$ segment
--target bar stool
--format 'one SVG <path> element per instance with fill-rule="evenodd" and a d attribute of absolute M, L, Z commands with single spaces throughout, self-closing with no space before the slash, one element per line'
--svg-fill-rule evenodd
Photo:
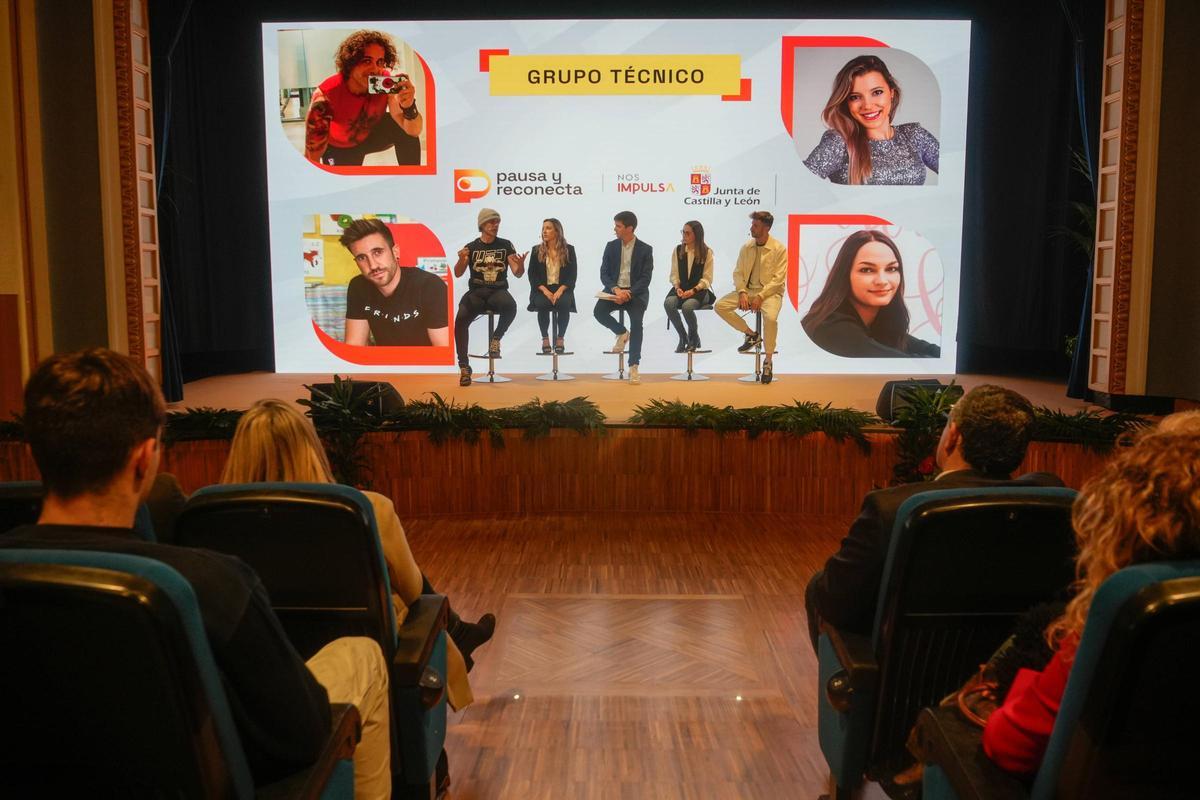
<path fill-rule="evenodd" d="M 742 376 L 738 378 L 738 382 L 760 383 L 762 372 L 762 356 L 764 356 L 762 334 L 762 313 L 761 309 L 755 312 L 755 334 L 758 342 L 753 350 L 743 353 L 743 355 L 754 355 L 755 359 L 755 374 Z M 770 354 L 775 355 L 779 350 L 773 350 Z"/>
<path fill-rule="evenodd" d="M 603 351 L 606 354 L 618 354 L 618 370 L 614 373 L 604 374 L 602 378 L 608 380 L 625 380 L 625 357 L 628 352 L 624 347 L 619 353 L 614 353 L 611 349 Z M 625 312 L 623 308 L 618 309 L 618 320 L 622 327 L 627 327 L 625 323 Z"/>
<path fill-rule="evenodd" d="M 488 351 L 486 354 L 469 354 L 469 358 L 487 359 L 488 363 L 488 371 L 485 378 L 473 379 L 472 383 L 480 382 L 495 383 L 510 382 L 510 378 L 495 374 L 494 361 L 502 357 L 492 354 L 490 345 L 494 334 L 494 328 L 495 312 L 489 310 L 485 312 L 487 317 L 488 337 L 487 335 Z"/>
<path fill-rule="evenodd" d="M 671 380 L 688 381 L 705 381 L 710 379 L 708 376 L 694 372 L 693 367 L 693 363 L 694 355 L 712 353 L 711 349 L 693 350 L 689 348 L 686 352 L 687 357 L 686 372 L 671 376 Z M 714 305 L 709 303 L 698 307 L 695 311 L 712 310 Z"/>
<path fill-rule="evenodd" d="M 560 374 L 558 363 L 559 356 L 575 355 L 570 351 L 558 352 L 557 347 L 552 347 L 550 353 L 539 352 L 535 355 L 551 357 L 552 371 L 549 373 L 537 376 L 537 380 L 550 381 L 564 381 L 575 380 L 574 376 L 567 374 Z M 559 338 L 557 315 L 553 313 L 551 315 L 551 323 L 552 343 L 557 342 Z"/>

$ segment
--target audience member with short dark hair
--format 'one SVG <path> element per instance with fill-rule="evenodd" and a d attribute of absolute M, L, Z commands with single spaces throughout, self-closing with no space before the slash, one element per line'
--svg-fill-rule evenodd
<path fill-rule="evenodd" d="M 1063 614 L 1046 628 L 1046 638 L 1056 652 L 1044 670 L 1020 670 L 1002 705 L 990 715 L 983 735 L 984 752 L 1001 768 L 1023 776 L 1035 772 L 1041 764 L 1093 598 L 1102 583 L 1120 569 L 1140 563 L 1200 559 L 1200 415 L 1165 420 L 1163 426 L 1144 436 L 1086 483 L 1075 502 L 1071 516 L 1078 546 L 1076 593 Z"/>
<path fill-rule="evenodd" d="M 1013 479 L 1011 475 L 1023 461 L 1032 430 L 1034 411 L 1029 401 L 1014 391 L 996 385 L 981 385 L 955 403 L 937 446 L 936 460 L 941 472 L 933 482 L 911 483 L 870 492 L 865 496 L 860 513 L 837 551 L 811 579 L 806 590 L 806 605 L 811 639 L 815 650 L 821 619 L 846 632 L 866 634 L 871 630 L 894 519 L 901 504 L 916 493 L 938 489 L 997 486 L 1062 486 L 1062 482 L 1051 473 L 1035 472 Z"/>
<path fill-rule="evenodd" d="M 254 572 L 238 559 L 212 552 L 143 541 L 132 529 L 136 509 L 150 489 L 159 464 L 165 407 L 161 392 L 143 368 L 127 356 L 99 348 L 49 357 L 36 368 L 25 390 L 24 428 L 46 491 L 39 523 L 18 527 L 0 539 L 0 548 L 102 551 L 154 558 L 174 568 L 191 584 L 254 780 L 260 785 L 279 779 L 316 760 L 331 729 L 330 701 L 354 703 L 363 718 L 363 738 L 355 753 L 356 796 L 384 798 L 390 796 L 390 717 L 386 665 L 376 642 L 362 637 L 338 639 L 319 651 L 306 665 L 288 641 Z"/>

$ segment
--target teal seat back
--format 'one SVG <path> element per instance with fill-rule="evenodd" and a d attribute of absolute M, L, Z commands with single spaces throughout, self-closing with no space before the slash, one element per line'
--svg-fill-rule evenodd
<path fill-rule="evenodd" d="M 81 551 L 0 549 L 0 691 L 4 691 L 5 724 L 0 727 L 0 758 L 5 794 L 31 796 L 87 796 L 254 797 L 254 787 L 190 584 L 176 571 L 162 562 L 131 555 Z"/>

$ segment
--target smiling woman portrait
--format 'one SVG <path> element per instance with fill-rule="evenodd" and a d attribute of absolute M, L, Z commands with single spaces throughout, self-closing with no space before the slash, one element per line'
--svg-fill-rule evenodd
<path fill-rule="evenodd" d="M 823 289 L 802 320 L 802 327 L 813 342 L 826 351 L 846 358 L 940 357 L 940 346 L 909 336 L 909 313 L 904 301 L 903 263 L 899 249 L 889 236 L 877 230 L 860 230 L 847 237 L 835 259 Z"/>
<path fill-rule="evenodd" d="M 918 122 L 893 125 L 901 97 L 901 89 L 884 62 L 874 55 L 859 55 L 843 66 L 834 79 L 831 94 L 822 114 L 822 119 L 829 128 L 804 162 L 813 173 L 834 183 L 856 185 L 920 185 L 925 183 L 927 168 L 936 173 L 939 166 L 939 144 L 937 139 Z"/>

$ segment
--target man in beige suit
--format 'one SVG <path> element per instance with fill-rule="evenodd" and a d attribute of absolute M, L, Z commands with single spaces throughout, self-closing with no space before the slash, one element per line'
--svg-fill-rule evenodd
<path fill-rule="evenodd" d="M 721 298 L 715 305 L 715 312 L 733 328 L 743 333 L 745 340 L 738 350 L 744 353 L 750 351 L 761 341 L 738 312 L 763 312 L 763 337 L 765 341 L 765 360 L 761 379 L 764 384 L 771 382 L 773 375 L 772 355 L 775 349 L 778 324 L 787 269 L 787 250 L 785 245 L 769 235 L 774 219 L 770 212 L 756 211 L 751 214 L 750 234 L 753 239 L 741 247 L 733 273 L 735 291 Z"/>

